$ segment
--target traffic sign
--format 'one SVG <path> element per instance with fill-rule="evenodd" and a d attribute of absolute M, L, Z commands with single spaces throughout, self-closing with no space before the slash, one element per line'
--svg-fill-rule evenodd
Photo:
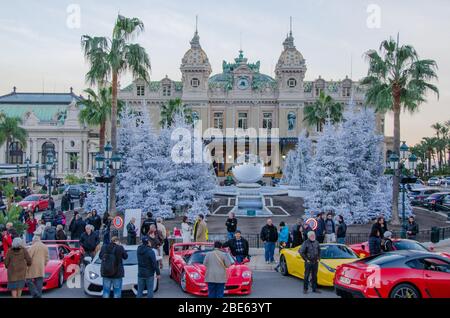
<path fill-rule="evenodd" d="M 123 227 L 123 223 L 124 223 L 123 219 L 119 216 L 116 216 L 113 220 L 113 226 L 117 229 L 119 229 Z"/>
<path fill-rule="evenodd" d="M 318 225 L 317 220 L 313 218 L 310 218 L 306 220 L 306 225 L 307 223 L 312 230 L 316 230 L 316 229 Z"/>

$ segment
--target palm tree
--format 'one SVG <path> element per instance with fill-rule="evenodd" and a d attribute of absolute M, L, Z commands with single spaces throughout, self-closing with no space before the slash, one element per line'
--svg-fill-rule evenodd
<path fill-rule="evenodd" d="M 138 44 L 129 42 L 145 29 L 142 21 L 137 18 L 127 18 L 119 14 L 114 26 L 111 38 L 103 37 L 93 37 L 86 35 L 82 36 L 81 41 L 81 45 L 86 59 L 90 65 L 90 69 L 86 75 L 86 80 L 92 84 L 97 84 L 100 86 L 108 81 L 111 75 L 112 89 L 111 116 L 111 142 L 114 152 L 117 151 L 117 109 L 118 81 L 120 76 L 127 71 L 130 71 L 135 79 L 139 78 L 148 83 L 149 79 L 150 61 L 149 57 L 145 49 Z M 110 202 L 112 215 L 115 215 L 116 210 L 115 179 L 111 185 Z"/>
<path fill-rule="evenodd" d="M 432 158 L 434 162 L 435 144 L 435 139 L 431 137 L 425 137 L 422 139 L 422 143 L 424 148 L 425 149 L 428 162 L 428 174 L 430 177 L 431 173 L 431 166 Z"/>
<path fill-rule="evenodd" d="M 446 153 L 448 149 L 449 137 L 450 128 L 448 127 L 445 124 L 441 127 L 440 132 L 442 137 L 443 147 L 443 161 L 444 165 L 448 165 L 449 163 L 447 159 Z"/>
<path fill-rule="evenodd" d="M 327 118 L 330 117 L 331 121 L 334 123 L 340 122 L 342 119 L 343 106 L 341 103 L 334 101 L 332 97 L 328 95 L 321 91 L 318 99 L 312 104 L 307 105 L 304 109 L 304 120 L 309 126 L 318 126 L 318 131 L 322 131 L 322 128 Z"/>
<path fill-rule="evenodd" d="M 443 127 L 440 123 L 436 123 L 431 126 L 436 132 L 436 136 L 438 140 L 440 140 L 441 128 L 443 128 Z M 442 165 L 442 151 L 441 149 L 437 149 L 438 151 L 437 150 L 438 160 L 438 164 L 440 168 Z"/>
<path fill-rule="evenodd" d="M 430 90 L 434 92 L 439 96 L 439 92 L 438 88 L 430 83 L 431 80 L 437 79 L 437 65 L 434 60 L 426 59 L 420 59 L 415 49 L 409 45 L 399 45 L 399 40 L 391 39 L 382 42 L 378 52 L 375 50 L 370 50 L 366 54 L 369 64 L 368 75 L 362 80 L 362 84 L 366 86 L 366 100 L 367 104 L 375 106 L 377 110 L 382 112 L 389 111 L 393 111 L 394 115 L 394 152 L 400 154 L 400 114 L 402 107 L 412 112 L 416 111 L 420 105 L 426 101 L 426 93 Z M 393 199 L 392 224 L 399 225 L 400 223 L 398 211 L 399 181 L 400 177 L 397 170 L 393 180 Z"/>
<path fill-rule="evenodd" d="M 162 106 L 160 116 L 161 117 L 160 124 L 163 127 L 170 127 L 173 123 L 174 118 L 176 115 L 180 115 L 184 117 L 187 123 L 192 123 L 193 121 L 192 114 L 192 110 L 184 105 L 183 104 L 180 98 L 175 98 L 177 99 L 170 100 Z"/>
<path fill-rule="evenodd" d="M 100 152 L 103 152 L 105 143 L 106 131 L 106 121 L 110 118 L 112 103 L 112 87 L 111 86 L 107 87 L 103 87 L 99 88 L 98 94 L 92 89 L 87 89 L 83 91 L 88 95 L 88 99 L 83 101 L 82 103 L 84 107 L 80 110 L 79 117 L 79 121 L 83 124 L 90 126 L 100 126 L 99 133 L 99 146 Z M 123 106 L 123 101 L 118 100 L 118 110 L 119 114 Z"/>
<path fill-rule="evenodd" d="M 3 114 L 3 118 L 0 122 L 0 146 L 6 142 L 6 150 L 7 148 L 6 157 L 6 162 L 9 163 L 9 147 L 12 141 L 18 141 L 22 147 L 26 147 L 27 131 L 21 127 L 22 121 L 19 117 L 8 117 Z"/>

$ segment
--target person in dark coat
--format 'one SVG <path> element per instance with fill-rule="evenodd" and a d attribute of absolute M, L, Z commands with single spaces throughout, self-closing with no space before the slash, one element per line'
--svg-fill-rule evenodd
<path fill-rule="evenodd" d="M 155 252 L 152 248 L 147 236 L 142 238 L 142 244 L 138 247 L 137 251 L 138 267 L 138 289 L 137 298 L 142 298 L 144 290 L 147 290 L 147 298 L 153 298 L 153 292 L 155 273 L 158 280 L 160 276 L 160 270 L 158 262 L 156 256 Z"/>
<path fill-rule="evenodd" d="M 416 240 L 416 236 L 419 232 L 419 226 L 416 222 L 414 216 L 410 216 L 408 220 L 408 225 L 407 223 L 406 230 L 407 238 L 412 240 Z"/>
<path fill-rule="evenodd" d="M 248 241 L 241 236 L 241 231 L 237 230 L 234 237 L 223 244 L 223 247 L 227 247 L 229 248 L 231 253 L 236 259 L 237 263 L 241 263 L 245 260 L 243 259 L 249 258 L 249 245 Z"/>
<path fill-rule="evenodd" d="M 304 284 L 304 295 L 308 292 L 310 278 L 311 276 L 311 285 L 313 293 L 321 293 L 317 288 L 317 277 L 319 264 L 321 256 L 321 251 L 319 242 L 316 240 L 316 236 L 314 231 L 310 231 L 307 235 L 309 239 L 304 242 L 299 250 L 299 254 L 303 259 L 305 263 Z"/>
<path fill-rule="evenodd" d="M 56 240 L 60 241 L 64 241 L 67 240 L 67 235 L 65 234 L 63 226 L 59 224 L 56 228 Z"/>
<path fill-rule="evenodd" d="M 303 228 L 303 233 L 302 231 L 303 237 L 303 242 L 305 242 L 308 238 L 307 234 L 311 231 L 313 231 L 309 224 L 305 222 L 304 222 L 302 226 Z"/>
<path fill-rule="evenodd" d="M 89 224 L 85 226 L 85 232 L 81 235 L 80 240 L 80 244 L 83 249 L 84 249 L 85 255 L 90 256 L 93 258 L 95 255 L 97 247 L 98 246 L 100 242 L 98 234 L 98 232 L 94 231 L 94 230 L 93 226 Z"/>
<path fill-rule="evenodd" d="M 316 238 L 319 243 L 323 243 L 325 239 L 326 225 L 325 220 L 326 216 L 324 212 L 320 212 L 317 217 L 316 219 L 317 221 L 317 227 L 315 231 L 316 233 Z"/>
<path fill-rule="evenodd" d="M 130 221 L 127 225 L 126 227 L 127 231 L 127 245 L 136 245 L 137 235 L 137 230 L 135 224 L 136 220 L 133 216 Z"/>
<path fill-rule="evenodd" d="M 74 240 L 79 240 L 82 234 L 85 230 L 86 223 L 84 221 L 81 216 L 81 215 L 76 212 L 73 219 L 72 220 L 69 227 L 69 231 L 71 232 L 71 239 Z"/>
<path fill-rule="evenodd" d="M 110 298 L 111 287 L 113 290 L 114 298 L 121 298 L 122 288 L 122 282 L 124 275 L 124 271 L 123 260 L 127 260 L 128 255 L 124 248 L 120 243 L 119 237 L 115 236 L 111 238 L 111 243 L 107 245 L 103 245 L 101 250 L 99 256 L 102 262 L 101 267 L 101 275 L 103 279 L 103 298 Z M 106 261 L 111 258 L 115 259 L 114 261 L 115 268 L 108 268 L 112 262 Z"/>
<path fill-rule="evenodd" d="M 299 218 L 292 228 L 291 234 L 292 238 L 292 247 L 296 247 L 301 245 L 303 242 L 304 241 L 303 236 L 303 219 Z"/>
<path fill-rule="evenodd" d="M 41 239 L 44 241 L 55 241 L 56 239 L 56 229 L 49 221 L 47 224 L 46 222 L 46 227 L 42 235 Z"/>
<path fill-rule="evenodd" d="M 227 219 L 225 224 L 227 229 L 227 239 L 229 240 L 233 238 L 235 233 L 237 229 L 237 220 L 234 213 L 232 212 L 230 212 Z"/>
<path fill-rule="evenodd" d="M 54 211 L 55 209 L 55 202 L 52 196 L 49 197 L 48 206 L 50 211 Z"/>
<path fill-rule="evenodd" d="M 272 263 L 275 261 L 274 258 L 274 254 L 276 243 L 278 240 L 278 234 L 276 226 L 273 225 L 272 219 L 268 218 L 266 222 L 266 225 L 262 227 L 260 234 L 260 238 L 264 243 L 265 254 L 265 258 L 266 264 Z"/>
<path fill-rule="evenodd" d="M 65 192 L 61 200 L 61 208 L 63 211 L 67 211 L 70 210 L 70 198 L 68 192 Z"/>
<path fill-rule="evenodd" d="M 392 232 L 388 231 L 387 231 L 384 233 L 384 237 L 382 243 L 382 252 L 389 252 L 394 250 L 394 248 L 392 238 Z"/>
<path fill-rule="evenodd" d="M 378 217 L 376 222 L 377 223 L 373 224 L 372 229 L 375 228 L 379 231 L 379 238 L 381 239 L 384 235 L 385 232 L 388 231 L 387 225 L 385 221 L 384 217 L 380 216 L 382 217 Z"/>
<path fill-rule="evenodd" d="M 369 249 L 370 255 L 377 255 L 381 253 L 381 244 L 380 231 L 377 226 L 373 226 L 370 234 L 368 243 L 369 245 Z"/>
<path fill-rule="evenodd" d="M 347 226 L 342 215 L 339 215 L 338 218 L 337 230 L 336 231 L 337 243 L 341 244 L 345 244 L 345 240 L 346 236 Z"/>
<path fill-rule="evenodd" d="M 96 210 L 94 209 L 93 209 L 89 218 L 87 218 L 86 223 L 91 225 L 93 226 L 95 231 L 99 231 L 101 227 L 102 221 L 101 217 L 98 215 Z"/>
<path fill-rule="evenodd" d="M 156 220 L 153 218 L 153 214 L 151 212 L 147 212 L 147 217 L 143 222 L 141 228 L 141 232 L 142 236 L 148 236 L 150 230 L 150 226 L 153 225 L 157 226 Z"/>
<path fill-rule="evenodd" d="M 103 244 L 109 244 L 110 242 L 110 231 L 112 220 L 112 218 L 108 212 L 105 212 L 102 219 L 103 225 L 102 233 L 103 235 Z"/>

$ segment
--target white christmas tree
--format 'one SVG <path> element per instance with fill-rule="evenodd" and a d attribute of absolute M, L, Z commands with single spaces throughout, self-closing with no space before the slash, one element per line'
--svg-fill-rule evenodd
<path fill-rule="evenodd" d="M 205 216 L 209 215 L 208 201 L 204 200 L 203 198 L 199 198 L 194 201 L 189 209 L 187 214 L 186 214 L 190 222 L 192 222 L 196 219 L 199 214 L 203 214 Z"/>
<path fill-rule="evenodd" d="M 93 191 L 89 193 L 88 194 L 85 200 L 84 209 L 84 211 L 88 212 L 93 210 L 93 209 L 97 210 L 97 211 L 99 215 L 103 215 L 106 210 L 106 188 L 104 184 L 96 184 L 96 185 Z"/>
<path fill-rule="evenodd" d="M 296 156 L 297 154 L 295 150 L 295 149 L 289 151 L 287 155 L 284 163 L 283 172 L 283 176 L 280 183 L 290 185 L 291 181 L 294 171 L 295 164 L 297 160 Z"/>
<path fill-rule="evenodd" d="M 354 176 L 348 171 L 348 164 L 344 149 L 341 140 L 341 132 L 328 121 L 325 126 L 323 132 L 319 135 L 316 147 L 316 154 L 310 167 L 309 184 L 309 192 L 305 199 L 306 213 L 317 212 L 332 212 L 338 215 L 343 215 L 348 223 L 362 223 L 360 212 L 362 208 L 362 197 L 355 195 L 358 186 Z"/>
<path fill-rule="evenodd" d="M 308 183 L 308 174 L 309 166 L 312 160 L 312 144 L 310 139 L 306 136 L 306 132 L 304 129 L 300 134 L 298 138 L 298 142 L 296 147 L 292 150 L 288 152 L 283 170 L 283 174 L 282 183 L 287 184 L 291 186 L 301 186 L 306 187 Z"/>

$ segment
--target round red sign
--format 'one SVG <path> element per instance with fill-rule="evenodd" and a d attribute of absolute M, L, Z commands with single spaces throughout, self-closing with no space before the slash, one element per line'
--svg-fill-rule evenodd
<path fill-rule="evenodd" d="M 310 218 L 306 220 L 306 222 L 312 230 L 315 230 L 316 229 L 318 225 L 317 220 L 313 218 Z"/>
<path fill-rule="evenodd" d="M 116 216 L 113 220 L 113 226 L 118 229 L 122 228 L 123 224 L 123 220 L 120 216 Z"/>

